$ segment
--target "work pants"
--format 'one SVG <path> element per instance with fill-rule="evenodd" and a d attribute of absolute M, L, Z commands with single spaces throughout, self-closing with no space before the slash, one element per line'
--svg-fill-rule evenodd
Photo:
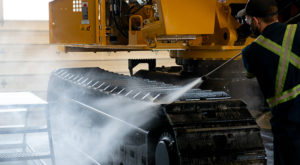
<path fill-rule="evenodd" d="M 276 121 L 272 119 L 271 122 L 273 135 L 274 137 L 274 165 L 300 165 L 300 124 L 297 124 L 289 122 L 284 122 Z"/>

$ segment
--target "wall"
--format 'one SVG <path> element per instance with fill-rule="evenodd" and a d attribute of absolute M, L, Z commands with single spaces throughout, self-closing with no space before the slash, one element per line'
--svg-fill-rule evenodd
<path fill-rule="evenodd" d="M 127 63 L 128 58 L 157 58 L 157 66 L 170 66 L 175 65 L 174 59 L 169 58 L 168 52 L 121 52 L 113 53 L 115 52 L 85 53 L 66 53 L 59 51 L 61 46 L 53 45 L 49 45 L 49 36 L 48 21 L 7 21 L 1 26 L 0 24 L 0 92 L 23 91 L 32 91 L 43 97 L 44 97 L 47 89 L 47 83 L 51 72 L 57 68 L 72 67 L 100 67 L 110 71 L 116 72 L 129 75 Z M 135 70 L 142 68 L 147 68 L 147 65 L 142 65 Z"/>

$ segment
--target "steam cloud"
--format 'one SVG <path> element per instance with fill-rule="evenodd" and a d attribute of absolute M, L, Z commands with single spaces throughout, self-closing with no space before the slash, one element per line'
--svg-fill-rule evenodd
<path fill-rule="evenodd" d="M 113 158 L 113 154 L 123 142 L 124 138 L 135 129 L 139 129 L 138 127 L 150 122 L 154 116 L 153 112 L 157 110 L 158 105 L 150 102 L 146 102 L 130 100 L 128 98 L 118 97 L 111 97 L 99 100 L 95 104 L 97 108 L 89 107 L 92 112 L 91 114 L 102 116 L 104 113 L 111 119 L 105 122 L 101 121 L 98 122 L 91 119 L 90 112 L 80 111 L 79 113 L 75 112 L 71 115 L 63 110 L 59 113 L 52 116 L 53 120 L 53 127 L 56 152 L 58 164 L 70 165 L 75 163 L 80 165 L 93 164 L 103 164 L 112 160 Z M 108 109 L 109 114 L 104 112 Z"/>
<path fill-rule="evenodd" d="M 139 129 L 139 127 L 151 121 L 155 115 L 155 111 L 158 110 L 161 103 L 172 103 L 190 89 L 197 85 L 201 84 L 203 80 L 199 78 L 185 86 L 171 93 L 164 98 L 162 102 L 156 103 L 133 100 L 124 97 L 114 96 L 99 100 L 93 100 L 93 106 L 86 105 L 83 103 L 78 102 L 78 103 L 89 107 L 89 110 L 95 115 L 106 115 L 111 119 L 105 122 L 101 121 L 97 124 L 88 113 L 90 112 L 80 111 L 81 112 L 74 111 L 71 116 L 62 110 L 57 115 L 55 113 L 53 126 L 55 141 L 56 142 L 55 147 L 58 155 L 57 163 L 59 164 L 70 165 L 75 163 L 80 165 L 87 164 L 103 164 L 113 160 L 114 151 L 118 150 L 124 139 L 129 134 L 135 129 Z M 71 109 L 73 107 L 65 107 Z"/>

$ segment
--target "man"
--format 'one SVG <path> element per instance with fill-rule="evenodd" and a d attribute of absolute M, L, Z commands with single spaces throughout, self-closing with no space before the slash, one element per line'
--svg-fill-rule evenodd
<path fill-rule="evenodd" d="M 274 137 L 274 164 L 295 165 L 300 165 L 300 28 L 300 24 L 290 25 L 285 25 L 278 22 L 278 9 L 275 0 L 249 0 L 245 8 L 238 13 L 238 17 L 245 16 L 245 22 L 250 25 L 253 34 L 258 36 L 256 40 L 242 51 L 244 65 L 248 73 L 247 77 L 256 77 L 258 81 L 263 94 L 271 110 L 272 114 L 271 124 Z"/>

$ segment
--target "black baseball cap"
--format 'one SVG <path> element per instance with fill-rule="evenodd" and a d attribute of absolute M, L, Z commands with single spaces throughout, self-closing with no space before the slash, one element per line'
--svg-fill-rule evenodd
<path fill-rule="evenodd" d="M 278 11 L 272 12 L 270 14 L 270 8 L 274 6 L 278 7 L 277 6 L 277 4 L 275 0 L 248 0 L 248 3 L 247 3 L 245 8 L 238 12 L 237 17 L 242 17 L 246 15 L 249 15 L 255 17 L 263 17 L 272 16 L 278 13 Z"/>

